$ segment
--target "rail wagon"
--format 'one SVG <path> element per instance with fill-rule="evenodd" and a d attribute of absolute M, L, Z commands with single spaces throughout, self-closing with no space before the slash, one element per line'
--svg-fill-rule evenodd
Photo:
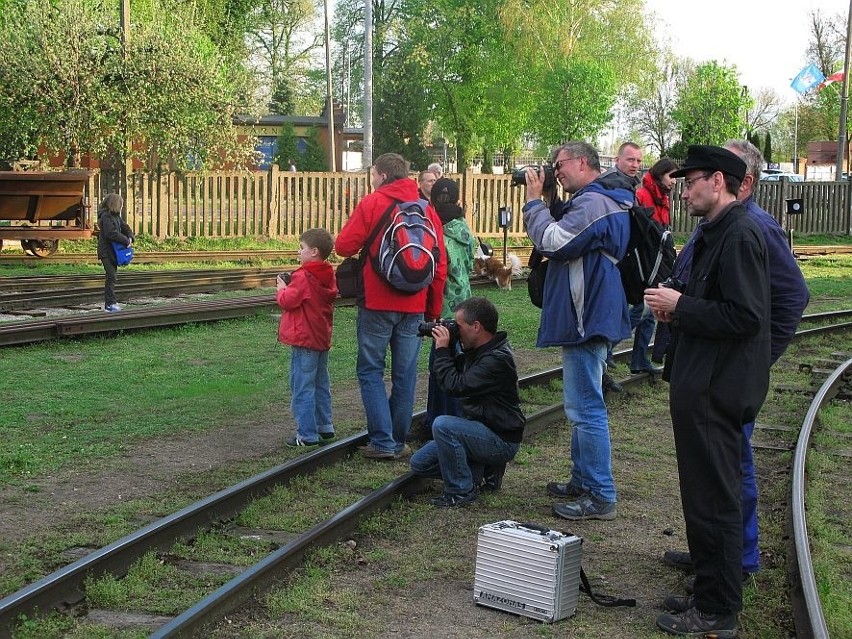
<path fill-rule="evenodd" d="M 62 172 L 34 172 L 0 171 L 0 249 L 5 240 L 19 240 L 24 250 L 38 257 L 46 257 L 56 252 L 60 239 L 86 239 L 92 237 L 93 227 L 90 219 L 88 199 L 84 194 L 91 172 L 86 170 L 71 170 Z"/>

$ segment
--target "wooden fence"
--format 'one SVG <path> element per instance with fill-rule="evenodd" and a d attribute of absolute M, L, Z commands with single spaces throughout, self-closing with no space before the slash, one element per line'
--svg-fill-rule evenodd
<path fill-rule="evenodd" d="M 270 171 L 185 173 L 135 173 L 126 188 L 117 172 L 100 171 L 91 182 L 90 195 L 96 203 L 108 192 L 122 192 L 127 203 L 127 220 L 136 233 L 149 235 L 159 239 L 195 237 L 225 238 L 246 236 L 282 238 L 296 238 L 309 227 L 323 227 L 336 235 L 359 201 L 371 191 L 367 173 L 285 172 L 274 168 Z M 756 196 L 757 202 L 787 228 L 786 198 L 802 198 L 805 212 L 792 218 L 792 227 L 800 234 L 852 234 L 851 183 L 843 182 L 759 182 Z M 507 235 L 511 238 L 525 238 L 521 209 L 525 201 L 525 187 L 510 187 L 511 176 L 467 173 L 447 176 L 458 181 L 468 223 L 475 234 L 482 238 L 502 237 L 503 231 L 499 224 L 500 207 L 509 207 L 513 213 Z M 677 232 L 690 232 L 696 223 L 686 212 L 681 197 L 682 182 L 677 180 L 672 196 L 672 227 Z"/>

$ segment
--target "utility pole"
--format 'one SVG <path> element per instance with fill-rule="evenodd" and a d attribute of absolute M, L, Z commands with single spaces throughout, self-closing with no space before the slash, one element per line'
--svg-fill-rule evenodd
<path fill-rule="evenodd" d="M 372 165 L 373 143 L 372 95 L 373 71 L 372 49 L 373 23 L 372 0 L 365 0 L 365 27 L 364 50 L 364 113 L 362 165 L 365 169 Z"/>
<path fill-rule="evenodd" d="M 327 75 L 327 130 L 329 145 L 329 167 L 331 172 L 336 172 L 336 155 L 335 142 L 334 113 L 332 93 L 332 73 L 330 43 L 329 10 L 329 4 L 328 0 L 324 0 L 325 26 L 326 71 Z"/>
<path fill-rule="evenodd" d="M 850 40 L 852 40 L 852 0 L 850 0 L 850 5 L 847 17 L 847 35 L 844 68 L 843 66 L 844 75 L 841 96 L 841 104 L 838 139 L 838 149 L 836 167 L 835 180 L 839 182 L 842 178 L 843 168 L 843 163 L 847 148 L 846 139 L 846 126 L 849 80 L 850 56 Z"/>

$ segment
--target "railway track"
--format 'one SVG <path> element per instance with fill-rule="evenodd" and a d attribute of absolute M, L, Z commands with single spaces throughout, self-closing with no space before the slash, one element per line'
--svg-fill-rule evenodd
<path fill-rule="evenodd" d="M 36 610 L 44 611 L 64 609 L 78 615 L 86 610 L 85 589 L 87 581 L 105 573 L 119 577 L 125 574 L 133 563 L 148 553 L 165 551 L 179 540 L 190 538 L 218 523 L 231 521 L 239 512 L 271 490 L 296 478 L 351 459 L 358 445 L 367 441 L 366 432 L 361 432 L 259 474 L 150 524 L 0 600 L 0 637 L 9 637 L 21 615 L 31 615 Z M 343 538 L 366 516 L 385 508 L 420 489 L 420 480 L 405 471 L 331 516 L 285 542 L 258 562 L 233 577 L 179 614 L 167 619 L 147 620 L 154 628 L 151 637 L 159 638 L 196 636 L 288 571 L 298 566 L 309 550 Z M 802 431 L 802 437 L 806 438 L 818 410 L 842 382 L 847 384 L 852 363 L 850 359 L 831 375 L 809 410 Z M 533 437 L 553 422 L 565 419 L 560 402 L 528 413 L 527 437 Z M 545 386 L 561 377 L 561 368 L 555 368 L 521 379 L 521 387 Z M 808 620 L 801 621 L 803 634 L 809 628 L 817 634 L 820 614 L 817 603 L 810 602 Z M 803 543 L 796 539 L 796 563 L 800 566 L 809 564 L 807 537 Z M 804 517 L 803 505 L 798 507 L 796 496 L 803 492 L 793 486 L 793 521 Z M 626 387 L 643 382 L 648 376 L 643 374 L 620 380 Z M 804 476 L 804 464 L 797 451 L 796 474 Z M 618 361 L 627 361 L 631 352 L 624 350 L 615 354 Z M 818 329 L 846 330 L 849 325 L 843 324 Z M 413 416 L 413 432 L 423 414 L 417 414 Z M 797 339 L 814 334 L 811 329 L 797 334 Z M 807 574 L 803 572 L 802 584 L 808 580 Z M 805 585 L 801 591 L 814 590 Z M 818 314 L 824 319 L 830 314 Z"/>
<path fill-rule="evenodd" d="M 242 262 L 275 261 L 295 263 L 298 259 L 296 250 L 248 250 L 244 251 L 195 251 L 173 252 L 142 251 L 135 253 L 133 261 L 138 264 Z M 90 253 L 82 254 L 58 253 L 46 258 L 40 258 L 25 254 L 3 253 L 0 257 L 0 265 L 31 264 L 99 264 L 96 254 Z M 828 245 L 820 246 L 794 245 L 795 255 L 804 257 L 808 256 L 852 253 L 852 245 Z M 531 247 L 527 246 L 509 247 L 509 252 L 514 253 L 523 260 L 529 259 Z M 497 256 L 502 256 L 502 245 L 499 239 L 492 238 L 491 242 Z"/>

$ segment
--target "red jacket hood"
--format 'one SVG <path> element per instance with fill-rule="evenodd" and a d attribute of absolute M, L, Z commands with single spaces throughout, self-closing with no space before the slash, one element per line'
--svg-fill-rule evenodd
<path fill-rule="evenodd" d="M 333 289 L 334 295 L 337 295 L 334 273 L 334 269 L 329 262 L 324 260 L 302 263 L 302 268 L 317 278 L 322 287 L 326 289 Z"/>

